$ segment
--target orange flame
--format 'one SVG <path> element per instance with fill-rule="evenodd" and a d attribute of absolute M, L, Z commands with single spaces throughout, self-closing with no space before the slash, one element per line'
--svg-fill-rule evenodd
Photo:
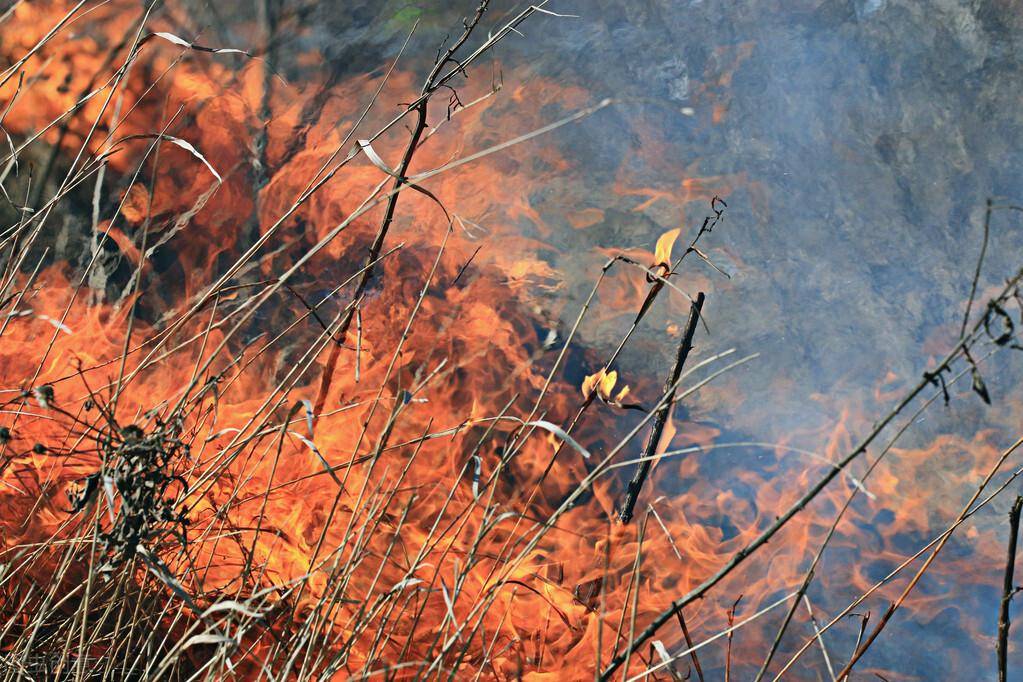
<path fill-rule="evenodd" d="M 657 240 L 654 253 L 654 268 L 660 267 L 667 271 L 671 269 L 671 258 L 673 247 L 681 232 L 680 228 L 676 228 L 663 233 Z"/>
<path fill-rule="evenodd" d="M 193 450 L 182 471 L 190 486 L 190 555 L 167 552 L 164 560 L 199 602 L 267 591 L 270 614 L 289 614 L 246 636 L 247 670 L 254 675 L 284 629 L 314 623 L 326 642 L 354 641 L 341 675 L 434 655 L 437 642 L 465 636 L 469 654 L 445 661 L 453 674 L 498 679 L 587 679 L 622 646 L 634 618 L 636 629 L 723 565 L 846 448 L 868 409 L 852 411 L 826 430 L 785 435 L 824 444 L 824 461 L 796 459 L 782 447 L 754 463 L 713 450 L 720 429 L 692 414 L 665 427 L 650 488 L 667 493 L 650 507 L 647 526 L 611 524 L 622 483 L 610 476 L 595 481 L 592 501 L 579 502 L 520 562 L 510 558 L 523 543 L 525 520 L 546 516 L 590 471 L 582 457 L 553 460 L 544 438 L 529 439 L 510 463 L 488 431 L 514 436 L 496 416 L 517 396 L 535 397 L 545 390 L 546 422 L 564 424 L 579 407 L 579 396 L 565 379 L 547 388 L 537 299 L 562 288 L 564 275 L 540 256 L 551 228 L 528 199 L 574 168 L 553 144 L 516 149 L 431 181 L 430 190 L 455 210 L 452 237 L 441 251 L 449 224 L 430 198 L 406 192 L 391 243 L 406 245 L 380 261 L 378 277 L 359 302 L 332 291 L 361 264 L 381 216 L 373 210 L 324 247 L 278 304 L 265 306 L 253 339 L 227 338 L 234 320 L 259 292 L 352 213 L 385 176 L 371 163 L 352 164 L 296 210 L 258 259 L 179 328 L 154 365 L 142 361 L 181 310 L 190 310 L 223 267 L 268 233 L 318 174 L 380 82 L 365 77 L 332 84 L 270 82 L 270 121 L 262 122 L 266 66 L 254 59 L 235 72 L 220 57 L 192 53 L 164 40 L 147 42 L 114 111 L 97 95 L 76 110 L 78 99 L 119 67 L 105 57 L 138 17 L 138 3 L 98 3 L 67 38 L 47 44 L 32 61 L 34 87 L 3 86 L 5 129 L 24 137 L 42 129 L 44 142 L 105 160 L 109 195 L 125 200 L 96 224 L 96 241 L 105 234 L 145 285 L 106 297 L 101 282 L 90 305 L 72 297 L 79 283 L 66 262 L 20 276 L 16 287 L 25 293 L 0 336 L 0 371 L 13 397 L 27 387 L 54 386 L 54 401 L 9 403 L 12 436 L 0 459 L 0 550 L 5 558 L 51 537 L 70 538 L 66 495 L 97 469 L 97 453 L 60 456 L 33 448 L 38 443 L 70 445 L 64 413 L 95 416 L 94 394 L 112 396 L 126 365 L 116 413 L 130 423 L 151 421 L 195 379 L 211 387 L 185 420 Z M 990 433 L 969 441 L 945 436 L 922 450 L 903 449 L 866 486 L 876 498 L 852 509 L 853 521 L 835 537 L 838 551 L 861 553 L 847 575 L 821 573 L 823 586 L 869 588 L 875 568 L 904 557 L 898 536 L 930 530 L 940 512 L 913 488 L 923 484 L 950 496 L 991 459 Z M 831 516 L 856 486 L 843 478 L 814 509 L 796 518 L 770 548 L 684 615 L 692 631 L 707 636 L 720 630 L 727 607 L 743 592 L 739 620 L 799 582 Z M 495 120 L 528 130 L 546 122 L 545 108 L 580 106 L 591 99 L 584 89 L 534 78 L 532 83 L 453 112 L 417 154 L 414 172 L 435 168 L 471 149 L 495 144 Z M 671 218 L 684 217 L 685 202 L 727 192 L 741 177 L 700 178 L 693 163 L 663 187 L 640 187 L 620 171 L 618 193 L 676 206 Z M 4 54 L 12 62 L 34 47 L 67 8 L 56 3 L 19 3 L 2 33 Z M 314 399 L 326 358 L 311 353 L 308 372 L 284 399 L 277 389 L 320 338 L 342 348 L 315 432 L 289 404 Z M 601 292 L 600 323 L 634 309 L 647 293 L 645 278 L 623 274 Z M 582 381 L 582 394 L 615 405 L 656 391 L 642 382 L 616 390 L 618 372 L 604 367 Z M 179 110 L 170 134 L 188 143 L 224 179 L 221 184 L 185 146 L 160 144 L 161 164 L 146 165 L 154 126 Z M 600 445 L 632 423 L 602 416 L 580 424 L 573 438 Z M 392 628 L 378 640 L 358 624 L 367 607 L 404 594 L 407 606 L 376 614 Z M 380 101 L 406 101 L 418 84 L 415 73 L 396 71 L 383 86 Z M 740 631 L 747 665 L 768 648 L 774 630 L 758 625 Z M 34 562 L 17 589 L 48 581 L 63 556 L 53 551 Z M 347 338 L 334 340 L 322 329 L 350 303 L 361 312 Z M 658 237 L 652 266 L 668 270 L 679 227 Z M 344 600 L 324 611 L 321 600 L 338 587 L 331 572 L 348 566 Z M 383 160 L 398 158 L 404 139 L 395 133 L 372 143 Z M 593 207 L 576 210 L 569 225 L 582 230 L 604 219 Z M 885 534 L 865 540 L 859 525 L 887 516 Z M 944 605 L 934 596 L 915 605 L 915 613 L 932 618 Z M 629 672 L 639 674 L 658 658 L 637 650 Z M 84 564 L 77 560 L 62 596 L 84 582 Z M 672 652 L 683 645 L 682 632 L 665 631 L 660 642 Z M 992 530 L 978 531 L 974 545 L 993 555 Z M 639 130 L 647 149 L 659 149 L 654 125 Z M 197 378 L 198 369 L 221 344 L 230 349 Z M 702 449 L 698 456 L 671 456 L 671 444 Z M 939 476 L 929 463 L 940 456 L 956 465 Z M 733 400 L 736 393 L 726 385 L 707 400 Z M 265 131 L 263 154 L 254 152 L 253 139 Z M 732 60 L 739 64 L 753 48 L 743 45 Z M 485 506 L 489 475 L 496 507 Z M 89 134 L 97 120 L 110 137 Z M 146 310 L 128 324 L 134 302 Z M 505 417 L 529 417 L 517 404 Z M 66 119 L 66 135 L 48 124 Z M 179 628 L 169 617 L 153 627 Z"/>

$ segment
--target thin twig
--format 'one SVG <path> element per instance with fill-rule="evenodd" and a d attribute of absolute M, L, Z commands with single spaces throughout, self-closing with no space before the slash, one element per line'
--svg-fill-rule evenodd
<path fill-rule="evenodd" d="M 699 682 L 704 682 L 704 677 L 701 665 L 683 614 L 682 609 L 680 609 L 676 612 L 676 616 L 692 661 Z"/>
<path fill-rule="evenodd" d="M 726 682 L 730 682 L 731 678 L 731 669 L 733 629 L 735 618 L 735 612 L 742 598 L 740 594 L 730 608 L 727 615 L 728 632 L 726 642 L 726 654 L 724 678 Z"/>
<path fill-rule="evenodd" d="M 1000 602 L 1000 613 L 998 623 L 998 638 L 996 646 L 999 682 L 1007 682 L 1007 663 L 1008 641 L 1010 625 L 1010 605 L 1014 592 L 1014 571 L 1021 514 L 1023 510 L 1023 496 L 1017 496 L 1009 514 L 1009 538 L 1006 565 L 1004 575 L 1002 596 Z"/>
<path fill-rule="evenodd" d="M 835 678 L 835 674 L 827 648 L 825 644 L 817 622 L 808 596 L 804 592 L 802 599 L 807 611 L 810 622 L 820 647 L 825 664 L 832 681 L 834 682 Z"/>
<path fill-rule="evenodd" d="M 989 240 L 990 227 L 990 223 L 993 207 L 990 196 L 986 201 L 985 215 L 983 225 L 983 231 L 981 247 L 971 285 L 970 292 L 960 331 L 960 337 L 965 335 L 970 316 L 985 258 Z"/>

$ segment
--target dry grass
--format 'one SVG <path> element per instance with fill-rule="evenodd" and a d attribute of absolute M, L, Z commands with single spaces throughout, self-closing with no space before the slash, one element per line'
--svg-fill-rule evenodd
<path fill-rule="evenodd" d="M 592 407 L 608 401 L 592 390 L 565 424 L 548 421 L 548 403 L 607 273 L 623 265 L 645 271 L 647 294 L 604 367 L 613 367 L 660 295 L 686 295 L 679 272 L 692 255 L 708 260 L 697 244 L 723 220 L 724 206 L 718 201 L 686 249 L 662 268 L 620 256 L 606 263 L 538 389 L 485 414 L 450 415 L 447 424 L 412 417 L 437 385 L 456 380 L 453 357 L 410 376 L 402 363 L 432 287 L 441 286 L 441 261 L 460 218 L 428 188 L 427 181 L 580 120 L 612 104 L 609 99 L 429 171 L 410 175 L 415 155 L 445 121 L 465 109 L 452 90 L 491 49 L 547 8 L 534 5 L 486 32 L 480 28 L 489 3 L 484 1 L 439 53 L 419 94 L 379 130 L 367 136 L 353 125 L 299 195 L 190 299 L 144 323 L 139 303 L 146 258 L 121 283 L 125 311 L 121 352 L 98 365 L 84 364 L 58 381 L 38 383 L 69 321 L 91 302 L 90 286 L 113 276 L 103 271 L 103 246 L 114 224 L 100 227 L 98 198 L 91 207 L 91 249 L 62 294 L 63 307 L 45 311 L 55 330 L 27 376 L 7 376 L 2 463 L 6 471 L 53 461 L 74 472 L 81 484 L 45 537 L 4 540 L 0 562 L 0 669 L 5 679 L 218 679 L 437 678 L 510 676 L 493 663 L 515 647 L 544 660 L 545 634 L 535 645 L 499 637 L 518 593 L 546 598 L 545 633 L 568 617 L 522 576 L 537 573 L 536 553 L 562 522 L 617 470 L 680 454 L 639 447 L 637 440 L 675 406 L 724 373 L 753 359 L 725 351 L 676 369 L 657 400 L 626 413 L 628 432 L 600 451 L 578 436 Z M 607 572 L 575 597 L 600 618 L 597 659 L 590 664 L 606 680 L 620 669 L 681 677 L 680 663 L 691 660 L 702 678 L 696 650 L 731 634 L 788 603 L 791 609 L 762 668 L 765 673 L 831 535 L 826 536 L 799 589 L 747 618 L 729 614 L 728 627 L 695 643 L 691 637 L 669 654 L 656 635 L 755 554 L 857 459 L 894 428 L 867 476 L 942 388 L 965 376 L 976 379 L 985 356 L 1009 347 L 1017 334 L 1005 309 L 1017 302 L 1022 271 L 963 330 L 961 341 L 878 425 L 718 570 L 652 619 L 641 617 L 641 584 L 650 534 L 670 530 L 651 505 L 640 516 L 618 618 L 604 617 Z M 89 140 L 48 144 L 42 130 L 10 138 L 2 175 L 10 219 L 0 234 L 4 263 L 0 292 L 5 314 L 0 339 L 47 284 L 39 279 L 51 256 L 52 224 L 81 209 L 80 196 L 114 172 L 107 162 L 131 140 L 117 131 L 128 113 L 129 73 L 150 41 L 182 39 L 150 33 L 144 16 L 119 46 L 110 46 L 108 80 L 91 84 L 46 129 L 66 131 L 72 118 L 89 116 Z M 360 381 L 364 319 L 391 313 L 375 308 L 372 290 L 382 264 L 405 256 L 404 245 L 387 238 L 408 191 L 427 196 L 451 219 L 432 256 L 407 276 L 415 291 L 407 316 L 390 319 L 397 341 L 375 357 L 377 383 L 358 404 L 332 410 L 326 401 L 342 353 L 356 352 L 355 381 Z M 285 225 L 328 184 L 339 181 L 358 158 L 380 170 L 379 184 L 316 242 L 264 279 L 257 275 L 266 263 L 279 264 Z M 311 481 L 331 493 L 318 536 L 307 538 L 309 571 L 282 582 L 267 572 L 268 557 L 291 531 L 267 513 L 284 490 Z M 380 219 L 363 249 L 364 262 L 320 300 L 307 300 L 293 287 L 316 258 L 358 222 Z M 173 112 L 142 139 L 146 145 L 126 185 L 150 183 L 142 169 L 160 169 L 161 148 L 182 148 L 215 175 L 214 191 L 224 180 L 204 151 L 170 134 Z M 0 85 L 22 90 L 54 86 L 34 78 L 37 56 L 90 6 L 82 0 L 0 75 Z M 434 490 L 414 474 L 422 451 L 461 436 L 460 473 Z M 360 421 L 349 453 L 327 457 L 317 445 L 317 425 L 355 407 Z M 567 455 L 585 461 L 585 475 L 548 501 L 541 493 L 550 475 Z M 982 497 L 1010 448 L 948 530 L 927 546 L 935 557 L 953 531 L 1008 485 Z M 391 169 L 373 147 L 380 138 L 407 124 L 410 133 L 399 164 Z M 141 408 L 135 390 L 164 371 L 186 367 L 182 380 Z M 285 326 L 251 331 L 282 298 L 301 301 L 301 314 Z M 61 485 L 43 475 L 32 490 L 31 514 L 52 513 Z M 224 394 L 250 385 L 253 374 L 263 383 L 242 416 L 226 413 Z M 550 436 L 558 446 L 542 467 L 520 468 L 536 442 Z M 22 167 L 48 150 L 61 154 L 36 177 Z M 296 476 L 287 459 L 305 450 L 316 469 Z M 148 255 L 158 239 L 145 222 L 140 251 Z M 47 438 L 27 444 L 20 436 L 30 423 Z M 848 670 L 882 630 L 884 619 L 857 650 Z M 834 625 L 837 616 L 806 640 L 803 652 Z M 234 516 L 243 507 L 256 525 L 242 525 Z M 335 311 L 329 304 L 340 291 L 348 301 Z M 210 200 L 207 194 L 191 200 L 197 212 Z M 317 400 L 298 396 L 313 384 Z M 184 41 L 182 55 L 202 48 Z M 9 15 L 0 31 L 16 30 Z M 272 364 L 286 349 L 288 363 Z M 427 497 L 441 502 L 421 511 Z"/>

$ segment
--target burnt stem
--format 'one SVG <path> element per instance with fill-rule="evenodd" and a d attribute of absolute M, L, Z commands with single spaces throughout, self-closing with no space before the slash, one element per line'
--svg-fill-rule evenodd
<path fill-rule="evenodd" d="M 1023 496 L 1017 496 L 1009 514 L 1010 530 L 1006 565 L 1003 583 L 1003 591 L 1000 603 L 1000 612 L 998 624 L 998 638 L 996 646 L 996 650 L 998 665 L 998 682 L 1007 682 L 1007 651 L 1010 622 L 1009 608 L 1014 592 L 1014 570 L 1017 548 L 1018 534 L 1023 506 Z"/>
<path fill-rule="evenodd" d="M 689 631 L 682 611 L 680 608 L 675 613 L 687 646 L 690 650 L 690 656 L 699 682 L 705 682 L 703 672 Z"/>
<path fill-rule="evenodd" d="M 656 416 L 644 450 L 644 456 L 628 486 L 619 515 L 620 522 L 627 525 L 634 516 L 634 509 L 643 486 L 653 466 L 656 450 L 673 407 L 676 386 L 687 358 L 692 348 L 693 337 L 700 318 L 705 297 L 704 292 L 699 292 L 690 307 L 690 314 L 671 374 L 666 382 L 664 392 L 668 396 L 663 406 Z"/>

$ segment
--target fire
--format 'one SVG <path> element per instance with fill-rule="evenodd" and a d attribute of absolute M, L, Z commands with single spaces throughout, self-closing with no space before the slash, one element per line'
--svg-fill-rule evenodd
<path fill-rule="evenodd" d="M 772 459 L 711 466 L 721 429 L 695 410 L 668 420 L 638 524 L 614 523 L 622 480 L 602 475 L 574 505 L 564 506 L 638 412 L 656 405 L 659 377 L 619 387 L 617 373 L 585 351 L 550 377 L 558 347 L 543 338 L 558 314 L 543 305 L 568 283 L 547 258 L 551 229 L 529 199 L 575 167 L 556 146 L 525 142 L 430 179 L 423 192 L 402 188 L 398 216 L 361 294 L 353 294 L 385 209 L 378 199 L 394 180 L 348 139 L 366 101 L 403 102 L 414 97 L 422 77 L 411 69 L 335 82 L 314 75 L 285 82 L 262 57 L 195 50 L 170 27 L 172 13 L 152 18 L 138 49 L 144 19 L 136 4 L 111 2 L 78 14 L 58 3 L 19 3 L 1 30 L 10 64 L 41 44 L 21 75 L 6 74 L 3 125 L 19 143 L 34 136 L 54 148 L 86 190 L 83 248 L 112 265 L 87 272 L 65 252 L 6 274 L 11 307 L 0 334 L 6 429 L 0 473 L 0 562 L 18 571 L 4 586 L 2 651 L 20 654 L 43 606 L 33 586 L 51 587 L 63 620 L 45 623 L 67 641 L 88 640 L 84 653 L 128 660 L 140 631 L 159 631 L 167 664 L 200 671 L 217 650 L 224 670 L 255 679 L 263 666 L 283 677 L 413 676 L 429 671 L 496 679 L 589 679 L 628 645 L 629 637 L 741 550 L 850 445 L 856 415 L 813 437 L 827 446 L 821 461 L 794 463 L 781 443 Z M 934 490 L 956 491 L 995 457 L 989 433 L 969 442 L 938 440 L 928 448 L 902 450 L 865 485 L 874 498 L 858 506 L 834 546 L 843 554 L 862 548 L 862 527 L 883 515 L 892 529 L 846 577 L 822 575 L 819 584 L 869 589 L 876 567 L 905 555 L 897 533 L 926 533 L 936 511 L 905 491 L 935 455 L 961 456 L 951 478 L 933 480 Z M 583 87 L 536 83 L 459 92 L 460 103 L 438 108 L 406 179 L 550 123 L 550 110 L 577 111 L 595 100 Z M 738 594 L 737 623 L 796 587 L 835 510 L 857 487 L 842 477 L 815 511 L 798 517 L 743 572 L 725 578 L 718 592 L 679 613 L 689 630 L 706 638 L 721 629 Z M 642 272 L 614 272 L 594 315 L 602 325 L 636 309 L 651 285 Z M 385 128 L 393 113 L 372 109 L 362 126 L 384 128 L 372 152 L 393 170 L 407 140 L 401 127 Z M 758 623 L 736 634 L 734 671 L 754 671 L 774 632 Z M 631 655 L 628 673 L 636 676 L 682 647 L 687 636 L 677 627 Z M 692 165 L 678 182 L 687 199 L 723 195 L 740 177 L 697 178 Z M 159 519 L 133 516 L 130 486 L 160 485 Z M 651 265 L 667 274 L 680 227 L 658 238 Z M 621 174 L 616 191 L 671 203 L 676 189 L 638 187 Z M 89 570 L 119 553 L 129 568 L 100 583 Z M 108 614 L 80 606 L 85 591 L 113 600 Z M 574 214 L 570 225 L 583 230 L 603 219 L 593 208 Z M 51 177 L 33 214 L 63 210 L 44 203 L 62 186 Z M 915 615 L 930 619 L 942 605 L 933 595 L 913 605 Z M 563 428 L 592 396 L 600 399 L 570 435 Z M 73 29 L 43 40 L 68 10 L 75 17 Z M 144 441 L 174 461 L 131 455 Z M 130 463 L 119 478 L 100 475 L 117 458 Z M 353 156 L 329 183 L 308 194 L 351 151 Z M 724 665 L 708 647 L 699 653 L 708 671 Z M 120 620 L 133 619 L 139 630 L 120 638 Z M 130 615 L 124 594 L 152 612 Z M 126 518 L 142 539 L 123 540 Z M 669 664 L 683 678 L 688 655 Z M 548 533 L 541 521 L 565 507 Z"/>
<path fill-rule="evenodd" d="M 659 237 L 655 246 L 654 257 L 654 266 L 665 269 L 665 271 L 670 270 L 672 249 L 681 231 L 677 228 L 666 232 Z"/>
<path fill-rule="evenodd" d="M 629 386 L 624 386 L 619 390 L 618 394 L 613 397 L 611 397 L 617 382 L 618 374 L 615 370 L 608 371 L 605 367 L 596 373 L 588 376 L 583 381 L 581 390 L 584 398 L 588 398 L 595 392 L 598 397 L 607 402 L 615 402 L 619 403 L 629 394 L 630 390 Z"/>

